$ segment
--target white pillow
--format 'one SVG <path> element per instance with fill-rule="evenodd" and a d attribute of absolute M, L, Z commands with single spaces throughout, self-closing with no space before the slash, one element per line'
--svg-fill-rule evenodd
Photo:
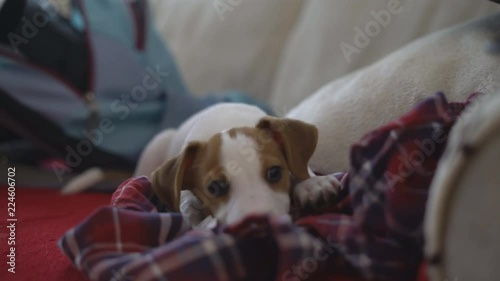
<path fill-rule="evenodd" d="M 301 7 L 302 0 L 268 0 L 264 1 L 244 0 L 153 0 L 152 3 L 157 25 L 167 41 L 176 59 L 189 88 L 197 95 L 201 95 L 211 91 L 234 89 L 244 90 L 253 96 L 263 100 L 267 100 L 279 58 L 290 29 L 293 25 Z"/>
<path fill-rule="evenodd" d="M 427 34 L 458 23 L 500 11 L 500 5 L 484 0 L 479 1 L 461 0 L 424 0 L 420 1 L 400 0 L 348 0 L 342 1 L 320 0 L 311 0 L 306 2 L 296 27 L 292 33 L 283 55 L 283 59 L 277 72 L 272 94 L 272 105 L 279 112 L 283 112 L 297 104 L 326 83 L 374 62 L 415 39 Z M 359 28 L 366 34 L 365 27 L 375 36 L 368 37 L 369 43 L 364 45 L 361 39 L 356 46 L 354 41 L 356 34 L 355 28 Z M 342 42 L 345 48 L 347 43 L 355 48 L 360 52 L 345 57 L 341 48 Z M 380 31 L 376 33 L 378 25 Z"/>
<path fill-rule="evenodd" d="M 424 37 L 395 52 L 374 64 L 324 86 L 316 93 L 291 110 L 287 117 L 299 119 L 316 125 L 319 130 L 319 140 L 317 148 L 309 165 L 316 171 L 327 174 L 346 169 L 348 165 L 350 146 L 371 130 L 399 117 L 421 100 L 442 90 L 450 101 L 461 101 L 474 92 L 496 92 L 500 90 L 500 52 L 488 51 L 489 44 L 500 44 L 494 40 L 500 38 L 500 13 L 487 18 L 444 30 Z"/>

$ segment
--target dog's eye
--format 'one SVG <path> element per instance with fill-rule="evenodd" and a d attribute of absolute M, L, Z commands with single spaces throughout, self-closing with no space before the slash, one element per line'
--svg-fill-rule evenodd
<path fill-rule="evenodd" d="M 216 197 L 221 196 L 227 194 L 229 190 L 229 185 L 227 182 L 220 180 L 215 180 L 210 183 L 207 188 L 208 194 L 214 197 Z"/>
<path fill-rule="evenodd" d="M 266 176 L 268 181 L 271 183 L 275 183 L 281 180 L 282 176 L 282 171 L 281 167 L 277 166 L 274 166 L 269 169 L 268 168 L 267 174 Z"/>

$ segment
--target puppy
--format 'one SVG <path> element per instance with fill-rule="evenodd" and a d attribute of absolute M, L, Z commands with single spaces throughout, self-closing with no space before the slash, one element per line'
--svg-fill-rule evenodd
<path fill-rule="evenodd" d="M 222 224 L 233 224 L 252 214 L 265 214 L 288 217 L 290 209 L 290 194 L 299 206 L 313 205 L 317 202 L 331 199 L 337 193 L 338 183 L 333 177 L 316 177 L 308 168 L 307 164 L 315 150 L 318 138 L 318 132 L 315 126 L 296 120 L 270 117 L 256 107 L 242 104 L 220 104 L 209 108 L 195 115 L 182 124 L 178 130 L 168 130 L 161 133 L 146 147 L 139 162 L 136 174 L 147 174 L 152 167 L 157 167 L 151 174 L 152 188 L 161 200 L 170 210 L 180 211 L 181 191 L 190 191 L 198 201 L 197 208 L 206 215 L 210 215 Z"/>

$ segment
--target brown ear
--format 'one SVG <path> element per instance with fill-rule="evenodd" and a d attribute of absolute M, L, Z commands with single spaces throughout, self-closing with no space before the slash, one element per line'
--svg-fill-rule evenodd
<path fill-rule="evenodd" d="M 190 179 L 192 178 L 188 174 L 192 168 L 194 160 L 201 144 L 198 142 L 191 142 L 186 146 L 181 154 L 173 158 L 168 160 L 162 165 L 152 172 L 151 177 L 151 184 L 154 191 L 161 201 L 166 204 L 167 208 L 175 212 L 179 212 L 180 198 L 180 194 L 181 190 L 191 187 Z"/>
<path fill-rule="evenodd" d="M 298 120 L 283 118 L 277 118 L 268 116 L 262 118 L 255 127 L 272 131 L 273 138 L 282 148 L 291 172 L 294 176 L 300 180 L 304 180 L 309 178 L 308 167 L 307 165 L 315 150 L 318 139 L 318 131 L 316 127 L 310 124 Z"/>

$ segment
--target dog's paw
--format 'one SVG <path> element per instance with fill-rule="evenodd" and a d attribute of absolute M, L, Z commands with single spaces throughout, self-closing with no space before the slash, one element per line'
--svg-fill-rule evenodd
<path fill-rule="evenodd" d="M 316 209 L 321 208 L 326 206 L 330 203 L 334 202 L 340 190 L 340 182 L 332 175 L 327 175 L 325 176 L 318 176 L 312 177 L 295 185 L 293 193 L 295 202 L 303 209 Z"/>

